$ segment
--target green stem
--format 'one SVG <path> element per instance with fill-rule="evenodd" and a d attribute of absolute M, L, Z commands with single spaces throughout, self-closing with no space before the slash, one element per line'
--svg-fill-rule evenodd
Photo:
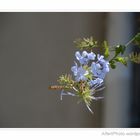
<path fill-rule="evenodd" d="M 109 63 L 117 57 L 117 55 L 115 55 L 109 62 Z"/>
<path fill-rule="evenodd" d="M 134 40 L 136 36 L 136 34 L 132 39 L 125 44 L 126 47 L 128 47 Z M 108 62 L 110 62 L 115 59 L 118 55 L 116 55 Z M 112 50 L 110 51 L 116 51 L 114 50 L 116 49 Z"/>
<path fill-rule="evenodd" d="M 136 36 L 136 35 L 129 41 L 127 41 L 129 42 L 125 44 L 126 47 L 131 44 L 134 40 Z"/>

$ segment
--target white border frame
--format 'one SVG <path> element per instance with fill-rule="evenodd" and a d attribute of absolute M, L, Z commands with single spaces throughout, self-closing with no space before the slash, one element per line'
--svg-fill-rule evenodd
<path fill-rule="evenodd" d="M 82 12 L 105 12 L 123 12 L 121 11 L 128 12 L 139 12 L 140 10 L 140 1 L 138 0 L 0 0 L 0 11 L 5 12 L 17 12 L 17 11 L 21 12 L 25 11 L 32 12 L 30 11 L 43 12 L 65 12 Z"/>

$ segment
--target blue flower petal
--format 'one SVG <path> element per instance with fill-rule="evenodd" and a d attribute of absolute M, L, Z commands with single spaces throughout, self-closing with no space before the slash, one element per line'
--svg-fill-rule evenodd
<path fill-rule="evenodd" d="M 76 59 L 79 60 L 80 60 L 82 56 L 81 55 L 79 51 L 78 50 L 75 54 Z"/>
<path fill-rule="evenodd" d="M 95 60 L 96 55 L 92 52 L 88 54 L 88 59 L 91 60 Z"/>

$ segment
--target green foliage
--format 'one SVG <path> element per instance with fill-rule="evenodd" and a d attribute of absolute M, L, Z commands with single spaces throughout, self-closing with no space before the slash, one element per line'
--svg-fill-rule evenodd
<path fill-rule="evenodd" d="M 125 45 L 117 45 L 115 48 L 115 54 L 116 56 L 120 54 L 122 54 L 123 55 L 125 51 L 126 47 Z"/>
<path fill-rule="evenodd" d="M 130 61 L 132 61 L 132 62 L 140 64 L 140 53 L 136 53 L 132 52 L 129 56 Z"/>
<path fill-rule="evenodd" d="M 112 60 L 108 63 L 110 63 L 110 67 L 113 69 L 117 68 L 116 67 L 115 60 Z"/>
<path fill-rule="evenodd" d="M 88 105 L 90 105 L 90 104 L 92 100 L 91 97 L 91 93 L 90 95 L 91 91 L 89 85 L 88 86 L 87 82 L 81 81 L 77 82 L 72 80 L 72 76 L 67 74 L 60 76 L 58 81 L 60 85 L 63 85 L 64 87 L 64 89 L 70 90 L 74 90 L 75 94 Z"/>
<path fill-rule="evenodd" d="M 66 75 L 61 75 L 58 80 L 59 84 L 63 85 L 72 86 L 74 83 L 73 79 L 72 81 L 72 76 L 68 74 L 64 74 Z"/>
<path fill-rule="evenodd" d="M 104 54 L 105 58 L 108 58 L 110 54 L 109 50 L 109 46 L 106 40 L 105 42 L 104 40 L 103 44 Z"/>
<path fill-rule="evenodd" d="M 93 39 L 93 37 L 88 38 L 78 39 L 75 41 L 74 42 L 77 48 L 81 50 L 86 50 L 92 52 L 94 52 L 93 49 L 98 47 L 102 51 L 105 58 L 108 59 L 106 63 L 105 64 L 109 62 L 110 67 L 115 70 L 117 62 L 118 63 L 120 63 L 126 66 L 127 66 L 128 59 L 129 60 L 135 63 L 139 63 L 140 65 L 140 53 L 135 53 L 133 52 L 126 57 L 124 55 L 126 50 L 131 43 L 133 43 L 139 47 L 140 47 L 140 33 L 138 33 L 126 44 L 124 45 L 120 44 L 112 47 L 112 48 L 110 47 L 107 41 L 104 41 L 102 45 L 100 46 L 99 46 L 97 41 Z M 87 65 L 82 66 L 84 70 L 88 71 L 88 74 L 84 77 L 88 78 L 86 80 L 82 80 L 78 81 L 77 80 L 73 80 L 71 75 L 67 74 L 60 76 L 58 80 L 60 87 L 54 86 L 57 89 L 62 89 L 69 92 L 69 91 L 73 93 L 78 97 L 80 97 L 80 100 L 85 102 L 88 107 L 90 107 L 91 102 L 93 99 L 92 93 L 94 93 L 93 87 L 90 84 L 91 80 L 94 80 L 95 77 L 91 71 L 91 65 L 90 66 L 86 64 Z M 93 61 L 94 63 L 97 59 L 97 63 L 100 61 L 102 61 L 104 65 L 104 60 L 99 60 L 101 59 L 97 56 L 99 55 L 97 53 L 96 56 L 95 60 L 92 61 L 91 59 L 88 63 L 88 64 L 92 64 Z M 87 58 L 85 59 L 88 59 L 88 56 L 86 56 Z M 82 55 L 81 57 L 83 57 Z M 101 63 L 100 65 L 102 65 Z M 53 89 L 52 87 L 51 89 Z M 112 52 L 114 53 L 111 53 Z M 101 86 L 102 88 L 102 85 Z"/>
<path fill-rule="evenodd" d="M 137 33 L 128 43 L 124 45 L 120 44 L 115 46 L 112 50 L 111 49 L 109 46 L 107 41 L 104 41 L 102 46 L 104 46 L 100 48 L 103 48 L 104 57 L 109 59 L 110 55 L 110 51 L 115 51 L 114 52 L 114 56 L 109 60 L 110 66 L 113 69 L 117 68 L 116 67 L 116 63 L 118 62 L 126 66 L 127 66 L 127 61 L 129 60 L 136 63 L 140 63 L 139 60 L 140 62 L 140 55 L 136 53 L 134 54 L 135 53 L 130 54 L 128 58 L 129 58 L 130 59 L 125 59 L 128 57 L 125 57 L 123 56 L 128 46 L 132 43 L 133 43 L 139 47 L 140 47 L 140 33 Z M 94 37 L 90 37 L 90 38 L 77 39 L 74 43 L 75 43 L 76 47 L 82 50 L 92 50 L 94 48 L 98 47 L 97 41 L 92 38 Z M 87 78 L 91 78 L 89 74 L 87 77 Z"/>
<path fill-rule="evenodd" d="M 139 48 L 140 46 L 140 33 L 138 33 L 138 35 L 137 33 L 133 39 L 133 42 L 136 46 L 137 44 Z"/>
<path fill-rule="evenodd" d="M 80 96 L 80 99 L 84 101 L 86 104 L 90 106 L 91 100 L 92 102 L 91 95 L 91 90 L 88 84 L 86 83 L 88 82 L 81 81 L 79 83 L 78 81 L 75 85 L 76 90 L 77 88 L 77 93 L 76 94 L 79 98 Z"/>
<path fill-rule="evenodd" d="M 80 96 L 89 107 L 90 105 L 92 100 L 91 97 L 91 93 L 90 95 L 91 92 L 89 88 L 87 86 L 83 92 L 79 94 Z"/>
<path fill-rule="evenodd" d="M 81 49 L 82 50 L 87 50 L 92 49 L 96 47 L 97 47 L 97 41 L 94 40 L 93 37 L 88 38 L 78 39 L 75 41 L 74 42 L 77 48 Z"/>
<path fill-rule="evenodd" d="M 92 73 L 90 73 L 84 77 L 88 78 L 86 79 L 92 80 Z"/>
<path fill-rule="evenodd" d="M 117 62 L 119 62 L 126 66 L 127 66 L 127 59 L 124 57 L 116 57 L 115 60 Z"/>
<path fill-rule="evenodd" d="M 122 56 L 124 53 L 126 49 L 126 46 L 124 45 L 118 45 L 116 46 L 114 51 L 115 51 L 113 58 L 109 61 L 111 68 L 114 69 L 116 68 L 116 63 L 118 62 L 126 66 L 127 66 L 127 61 L 126 57 L 122 57 Z"/>

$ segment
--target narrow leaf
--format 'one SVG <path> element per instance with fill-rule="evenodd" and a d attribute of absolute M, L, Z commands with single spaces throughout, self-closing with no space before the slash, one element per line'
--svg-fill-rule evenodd
<path fill-rule="evenodd" d="M 105 41 L 103 42 L 104 54 L 105 58 L 108 58 L 110 54 L 109 51 L 109 47 L 107 41 Z"/>

